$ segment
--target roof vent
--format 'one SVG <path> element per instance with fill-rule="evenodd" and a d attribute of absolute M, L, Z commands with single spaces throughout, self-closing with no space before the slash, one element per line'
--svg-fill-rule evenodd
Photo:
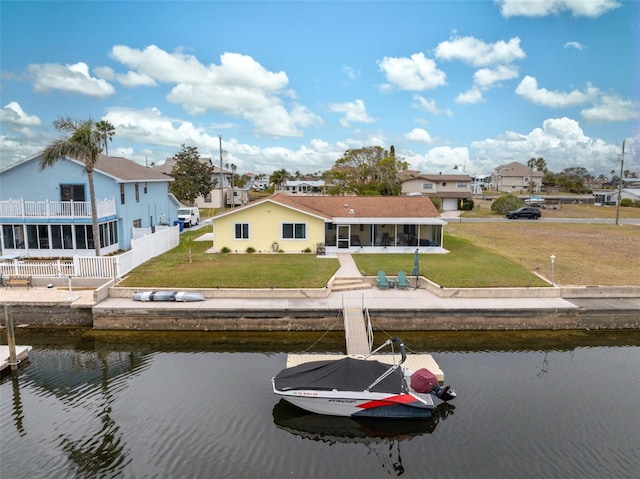
<path fill-rule="evenodd" d="M 350 209 L 349 212 L 349 214 L 355 214 L 355 210 L 354 209 Z"/>

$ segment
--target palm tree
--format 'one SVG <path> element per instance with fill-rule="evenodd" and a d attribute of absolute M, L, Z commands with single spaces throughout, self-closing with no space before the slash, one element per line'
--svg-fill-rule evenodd
<path fill-rule="evenodd" d="M 274 172 L 269 178 L 270 184 L 275 185 L 275 191 L 279 190 L 286 182 L 288 179 L 288 172 L 283 168 Z"/>
<path fill-rule="evenodd" d="M 41 171 L 47 167 L 53 166 L 57 161 L 66 157 L 80 161 L 84 163 L 88 179 L 90 196 L 93 238 L 96 256 L 100 256 L 100 240 L 97 216 L 96 200 L 93 177 L 94 166 L 99 156 L 101 141 L 101 135 L 92 119 L 82 121 L 68 117 L 55 120 L 53 124 L 57 130 L 67 133 L 64 137 L 53 142 L 44 150 L 40 166 Z"/>
<path fill-rule="evenodd" d="M 95 129 L 99 132 L 101 144 L 104 146 L 106 156 L 109 156 L 108 151 L 108 141 L 112 141 L 112 138 L 115 134 L 115 127 L 109 122 L 105 120 L 101 120 L 95 124 Z"/>

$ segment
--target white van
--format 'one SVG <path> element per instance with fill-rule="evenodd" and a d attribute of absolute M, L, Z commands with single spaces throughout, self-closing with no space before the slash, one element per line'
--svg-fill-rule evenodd
<path fill-rule="evenodd" d="M 184 222 L 185 227 L 188 227 L 199 224 L 200 220 L 200 215 L 198 207 L 183 207 L 178 209 L 178 219 Z"/>

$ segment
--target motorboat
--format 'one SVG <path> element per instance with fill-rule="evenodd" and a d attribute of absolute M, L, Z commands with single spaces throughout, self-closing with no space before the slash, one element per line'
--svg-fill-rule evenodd
<path fill-rule="evenodd" d="M 147 292 L 134 292 L 132 298 L 135 301 L 173 301 L 182 302 L 203 301 L 204 297 L 201 293 L 168 291 L 151 291 Z"/>
<path fill-rule="evenodd" d="M 398 336 L 394 336 L 364 358 L 346 357 L 334 360 L 312 361 L 281 370 L 272 380 L 273 392 L 292 404 L 308 411 L 319 414 L 360 418 L 416 419 L 431 417 L 436 406 L 434 399 L 446 402 L 455 398 L 456 394 L 451 388 L 440 386 L 435 375 L 426 369 L 421 369 L 414 372 L 402 366 L 406 359 L 405 346 Z M 399 349 L 399 360 L 390 365 L 370 358 L 376 353 L 388 346 L 395 346 Z"/>

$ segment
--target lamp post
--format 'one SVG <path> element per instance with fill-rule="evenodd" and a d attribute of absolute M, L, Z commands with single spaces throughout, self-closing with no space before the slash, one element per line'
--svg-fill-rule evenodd
<path fill-rule="evenodd" d="M 556 256 L 552 254 L 550 258 L 551 258 L 551 281 L 553 286 L 555 286 L 555 262 Z"/>
<path fill-rule="evenodd" d="M 622 189 L 622 179 L 624 164 L 625 140 L 623 140 L 622 147 L 621 164 L 620 169 L 620 173 L 618 185 L 617 206 L 616 211 L 616 215 L 615 224 L 618 225 L 619 223 L 619 217 L 620 205 Z"/>
<path fill-rule="evenodd" d="M 223 156 L 222 143 L 222 135 L 218 135 L 219 137 L 219 151 L 220 173 L 220 201 L 221 211 L 223 211 L 225 206 L 224 195 L 224 183 L 223 179 L 222 160 Z"/>

